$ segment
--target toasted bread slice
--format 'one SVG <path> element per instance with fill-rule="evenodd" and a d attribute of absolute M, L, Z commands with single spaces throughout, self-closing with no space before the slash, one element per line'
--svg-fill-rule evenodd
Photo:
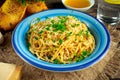
<path fill-rule="evenodd" d="M 21 20 L 23 17 L 25 13 L 27 6 L 21 5 L 23 4 L 16 1 L 18 0 L 6 0 L 2 6 L 1 5 L 0 16 L 0 28 L 4 30 L 10 30 L 14 28 L 19 21 L 21 21 Z"/>
<path fill-rule="evenodd" d="M 45 3 L 46 2 L 40 1 L 38 2 L 28 2 L 27 8 L 27 12 L 31 14 L 34 13 L 39 12 L 43 10 L 47 10 L 48 9 Z"/>

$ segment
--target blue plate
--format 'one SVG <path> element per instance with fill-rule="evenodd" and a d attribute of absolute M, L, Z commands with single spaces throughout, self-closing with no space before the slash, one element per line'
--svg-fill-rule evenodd
<path fill-rule="evenodd" d="M 37 13 L 30 16 L 25 19 L 19 24 L 18 24 L 13 33 L 12 38 L 12 45 L 15 51 L 23 60 L 32 65 L 36 67 L 41 69 L 53 71 L 60 72 L 66 72 L 78 70 L 81 70 L 91 66 L 101 60 L 106 54 L 110 46 L 110 36 L 108 31 L 103 24 L 98 21 L 98 20 L 91 16 L 85 13 L 80 12 L 72 10 L 66 9 L 52 9 L 54 10 L 49 10 Z M 28 49 L 26 45 L 25 35 L 29 29 L 31 21 L 36 18 L 40 18 L 41 20 L 45 20 L 47 16 L 48 17 L 51 18 L 49 17 L 62 16 L 69 16 L 67 15 L 72 15 L 76 17 L 81 21 L 87 24 L 88 27 L 90 31 L 94 36 L 95 37 L 96 45 L 95 49 L 92 54 L 87 58 L 79 62 L 70 64 L 54 64 L 47 62 L 38 59 L 34 56 L 32 54 Z"/>

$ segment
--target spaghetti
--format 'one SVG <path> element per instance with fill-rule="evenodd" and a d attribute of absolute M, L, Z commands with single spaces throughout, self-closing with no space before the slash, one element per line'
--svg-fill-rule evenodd
<path fill-rule="evenodd" d="M 78 62 L 87 57 L 92 53 L 95 47 L 95 40 L 93 36 L 88 29 L 85 23 L 79 21 L 76 17 L 72 16 L 58 16 L 56 17 L 48 18 L 44 21 L 39 21 L 34 24 L 31 23 L 29 31 L 27 33 L 27 42 L 29 49 L 30 50 L 32 54 L 36 55 L 37 57 L 38 58 L 45 61 L 57 64 L 67 64 L 71 63 Z"/>

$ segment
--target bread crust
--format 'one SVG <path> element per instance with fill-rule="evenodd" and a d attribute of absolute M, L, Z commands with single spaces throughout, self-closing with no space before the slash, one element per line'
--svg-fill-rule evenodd
<path fill-rule="evenodd" d="M 17 24 L 17 23 L 21 21 L 25 13 L 27 6 L 24 6 L 20 3 L 15 0 L 6 0 L 4 4 L 2 6 L 0 10 L 0 28 L 6 31 L 6 30 L 10 30 L 14 29 Z"/>
<path fill-rule="evenodd" d="M 3 31 L 13 30 L 16 26 L 24 17 L 25 15 L 26 17 L 25 12 L 28 16 L 28 14 L 31 14 L 42 11 L 43 10 L 47 10 L 48 9 L 45 3 L 46 2 L 40 2 L 42 1 L 38 2 L 29 2 L 31 3 L 27 2 L 26 6 L 19 2 L 16 1 L 18 0 L 6 0 L 3 4 L 0 9 L 0 29 L 5 30 Z"/>

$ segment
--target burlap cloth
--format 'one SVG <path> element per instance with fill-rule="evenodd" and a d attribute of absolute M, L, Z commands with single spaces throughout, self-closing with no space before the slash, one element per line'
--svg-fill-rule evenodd
<path fill-rule="evenodd" d="M 19 57 L 18 56 L 14 51 L 12 47 L 11 40 L 12 31 L 6 32 L 2 32 L 4 33 L 4 37 L 5 39 L 3 44 L 1 45 L 0 46 L 0 62 L 12 63 L 18 65 L 23 66 L 22 75 L 22 80 L 108 80 L 116 77 L 116 75 L 117 73 L 119 77 L 120 75 L 118 73 L 120 70 L 120 24 L 119 24 L 115 26 L 106 26 L 108 29 L 110 33 L 111 39 L 111 45 L 109 50 L 107 54 L 101 61 L 94 65 L 89 68 L 79 71 L 63 73 L 55 72 L 43 71 L 45 70 L 38 69 L 32 66 L 25 62 Z M 96 16 L 96 5 L 89 11 L 88 11 L 91 15 Z"/>

